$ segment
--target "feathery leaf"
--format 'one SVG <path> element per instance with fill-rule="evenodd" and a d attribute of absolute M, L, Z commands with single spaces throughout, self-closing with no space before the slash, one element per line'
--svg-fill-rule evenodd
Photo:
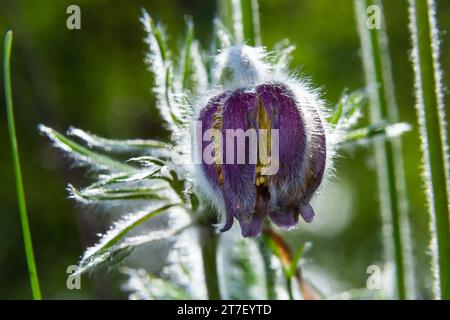
<path fill-rule="evenodd" d="M 107 156 L 93 151 L 77 143 L 58 132 L 50 128 L 43 125 L 39 125 L 40 132 L 46 135 L 49 139 L 53 141 L 56 147 L 66 152 L 70 156 L 82 164 L 86 164 L 92 167 L 93 169 L 103 171 L 129 173 L 133 173 L 137 171 L 137 169 Z"/>
<path fill-rule="evenodd" d="M 133 246 L 128 245 L 123 241 L 130 232 L 151 218 L 168 211 L 169 209 L 179 205 L 178 203 L 170 203 L 155 209 L 149 209 L 140 211 L 122 219 L 116 222 L 108 232 L 104 234 L 97 244 L 91 248 L 87 249 L 80 262 L 77 273 L 82 273 L 90 270 L 104 263 L 119 253 L 131 250 Z M 167 231 L 157 233 L 155 231 L 153 240 L 162 239 L 167 236 Z"/>

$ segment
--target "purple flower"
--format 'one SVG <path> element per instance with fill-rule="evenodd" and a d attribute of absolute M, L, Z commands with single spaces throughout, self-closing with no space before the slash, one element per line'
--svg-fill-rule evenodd
<path fill-rule="evenodd" d="M 211 151 L 213 162 L 204 161 L 200 166 L 207 185 L 201 186 L 215 193 L 225 212 L 225 224 L 220 231 L 226 231 L 231 228 L 235 217 L 238 220 L 244 237 L 256 237 L 261 231 L 267 216 L 279 227 L 290 228 L 297 224 L 299 215 L 307 222 L 312 222 L 315 213 L 309 203 L 314 193 L 321 183 L 326 165 L 326 139 L 323 124 L 313 100 L 296 95 L 290 85 L 278 82 L 260 84 L 250 88 L 232 90 L 211 98 L 205 107 L 201 109 L 197 120 L 201 122 L 202 136 L 208 129 L 217 130 L 221 135 L 220 139 L 216 137 L 210 141 L 203 140 L 201 150 L 203 154 Z M 270 161 L 278 161 L 276 174 L 263 175 L 264 168 L 268 167 L 259 160 L 251 162 L 252 154 L 259 154 L 262 138 L 268 145 L 268 155 L 274 154 L 274 145 L 270 143 L 276 130 L 278 134 L 278 158 Z M 238 138 L 226 134 L 231 130 L 237 132 L 255 131 L 258 143 L 252 143 L 250 136 L 246 134 L 244 148 L 239 148 Z M 239 162 L 239 152 L 244 152 L 245 163 Z M 263 137 L 263 128 L 268 132 Z"/>

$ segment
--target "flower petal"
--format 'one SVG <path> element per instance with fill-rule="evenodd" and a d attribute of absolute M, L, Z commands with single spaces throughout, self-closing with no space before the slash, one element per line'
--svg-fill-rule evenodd
<path fill-rule="evenodd" d="M 274 183 L 291 182 L 297 182 L 299 174 L 305 153 L 306 143 L 306 136 L 305 127 L 302 116 L 296 105 L 292 91 L 282 84 L 265 84 L 258 86 L 256 90 L 260 102 L 266 109 L 271 121 L 271 129 L 279 130 L 279 162 L 280 166 L 278 172 L 272 179 Z"/>
<path fill-rule="evenodd" d="M 309 223 L 312 222 L 315 215 L 313 208 L 309 204 L 301 207 L 300 212 L 300 214 L 305 221 L 305 222 Z"/>
<path fill-rule="evenodd" d="M 221 119 L 222 115 L 222 107 L 226 94 L 222 94 L 210 99 L 206 107 L 201 110 L 198 119 L 201 123 L 202 146 L 200 158 L 205 150 L 212 142 L 203 140 L 203 136 L 206 130 L 213 129 L 217 126 L 217 121 Z M 206 163 L 203 158 L 200 165 L 203 173 L 210 185 L 216 192 L 222 194 L 223 188 L 222 182 L 219 176 L 220 164 L 214 163 Z M 225 222 L 220 231 L 224 232 L 230 229 L 233 224 L 233 216 L 228 209 L 225 213 Z"/>
<path fill-rule="evenodd" d="M 300 202 L 295 200 L 297 197 L 292 198 L 293 194 L 289 195 L 284 192 L 277 192 L 273 187 L 271 188 L 270 209 L 269 216 L 273 223 L 282 228 L 291 228 L 298 223 L 298 218 L 300 210 L 298 206 Z"/>
<path fill-rule="evenodd" d="M 306 184 L 306 188 L 304 193 L 304 197 L 302 201 L 304 204 L 308 204 L 312 197 L 314 193 L 320 185 L 322 181 L 325 169 L 327 156 L 326 151 L 326 138 L 324 129 L 321 118 L 316 110 L 312 110 L 314 116 L 313 117 L 314 130 L 312 133 L 311 144 L 311 148 L 308 167 L 307 171 Z"/>
<path fill-rule="evenodd" d="M 198 119 L 201 123 L 201 135 L 202 147 L 200 156 L 203 157 L 203 151 L 212 143 L 209 141 L 205 141 L 203 138 L 204 133 L 209 129 L 212 129 L 216 120 L 216 117 L 220 107 L 223 102 L 225 95 L 219 95 L 209 100 L 207 106 L 201 110 Z M 201 167 L 202 165 L 202 170 L 207 179 L 212 185 L 215 189 L 220 187 L 217 169 L 217 165 L 214 163 L 206 163 L 202 157 Z"/>
<path fill-rule="evenodd" d="M 244 146 L 245 150 L 239 147 L 238 139 L 227 137 L 227 130 L 231 130 L 241 129 L 245 132 L 249 129 L 256 129 L 257 125 L 257 118 L 258 100 L 254 93 L 239 90 L 232 93 L 224 102 L 222 131 L 225 149 L 232 148 L 234 155 L 233 160 L 226 157 L 226 162 L 222 166 L 224 189 L 224 197 L 226 208 L 241 224 L 243 236 L 254 236 L 257 229 L 260 229 L 264 220 L 259 214 L 253 215 L 254 211 L 256 199 L 255 174 L 256 164 L 249 163 L 249 148 L 257 148 L 257 143 L 255 146 L 246 139 Z M 245 152 L 245 163 L 238 163 L 238 153 Z"/>

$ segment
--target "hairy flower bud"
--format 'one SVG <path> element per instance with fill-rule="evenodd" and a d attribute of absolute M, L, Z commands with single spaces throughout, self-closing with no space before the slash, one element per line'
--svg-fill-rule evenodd
<path fill-rule="evenodd" d="M 244 46 L 230 48 L 231 52 L 225 53 L 234 61 L 225 61 L 228 79 L 223 92 L 211 97 L 205 106 L 200 107 L 196 120 L 201 122 L 201 133 L 202 142 L 199 147 L 204 160 L 209 156 L 213 161 L 203 161 L 199 166 L 201 180 L 198 185 L 224 215 L 225 221 L 221 231 L 225 231 L 231 228 L 234 218 L 238 220 L 244 237 L 255 237 L 260 233 L 267 216 L 281 228 L 291 228 L 297 224 L 299 215 L 307 222 L 311 222 L 315 214 L 309 202 L 322 181 L 327 163 L 327 149 L 324 122 L 320 114 L 321 102 L 312 91 L 300 82 L 278 75 L 271 75 L 268 68 L 257 54 L 252 55 L 252 48 Z"/>

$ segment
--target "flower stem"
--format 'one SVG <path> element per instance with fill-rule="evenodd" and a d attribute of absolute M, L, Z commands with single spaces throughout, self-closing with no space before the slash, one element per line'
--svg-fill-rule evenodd
<path fill-rule="evenodd" d="M 268 239 L 264 236 L 259 238 L 258 244 L 261 255 L 263 260 L 265 277 L 265 281 L 267 293 L 267 300 L 277 300 L 276 286 L 275 281 L 276 283 L 276 272 L 273 266 L 271 261 L 272 257 L 272 253 L 269 249 Z"/>
<path fill-rule="evenodd" d="M 26 203 L 21 171 L 18 146 L 15 127 L 12 94 L 10 70 L 10 60 L 13 34 L 12 31 L 7 31 L 4 42 L 4 83 L 6 102 L 7 118 L 9 130 L 10 140 L 17 192 L 21 224 L 28 269 L 33 298 L 36 300 L 41 300 L 41 295 L 38 277 L 33 251 L 32 242 L 27 213 Z"/>
<path fill-rule="evenodd" d="M 211 300 L 220 300 L 221 298 L 219 283 L 217 264 L 217 251 L 219 239 L 218 240 L 218 235 L 214 229 L 211 224 L 209 225 L 200 225 L 200 238 L 201 250 L 203 259 L 204 275 L 206 284 L 208 299 Z"/>
<path fill-rule="evenodd" d="M 406 195 L 402 150 L 400 140 L 391 140 L 387 139 L 383 141 L 378 141 L 375 146 L 377 165 L 378 185 L 383 223 L 384 245 L 387 261 L 393 261 L 396 269 L 396 293 L 399 299 L 407 299 L 407 289 L 412 289 L 411 276 L 412 265 L 409 260 L 411 259 L 410 252 L 411 241 L 409 233 L 409 222 L 407 215 L 405 203 Z M 394 124 L 398 119 L 387 40 L 386 30 L 381 0 L 355 0 L 355 6 L 359 29 L 359 33 L 363 52 L 363 58 L 366 80 L 369 90 L 371 122 L 374 124 L 383 121 Z M 376 8 L 373 14 L 379 13 L 379 16 L 373 16 L 374 19 L 379 19 L 379 28 L 375 25 L 369 27 L 368 7 Z"/>
<path fill-rule="evenodd" d="M 439 63 L 439 45 L 437 23 L 435 13 L 435 4 L 433 0 L 409 0 L 410 28 L 413 46 L 412 57 L 415 74 L 416 90 L 416 106 L 420 128 L 422 150 L 424 157 L 424 166 L 423 173 L 426 187 L 432 242 L 432 260 L 435 273 L 434 293 L 437 298 L 450 299 L 450 236 L 448 186 L 449 163 L 447 151 L 445 110 L 443 98 L 442 75 Z"/>

